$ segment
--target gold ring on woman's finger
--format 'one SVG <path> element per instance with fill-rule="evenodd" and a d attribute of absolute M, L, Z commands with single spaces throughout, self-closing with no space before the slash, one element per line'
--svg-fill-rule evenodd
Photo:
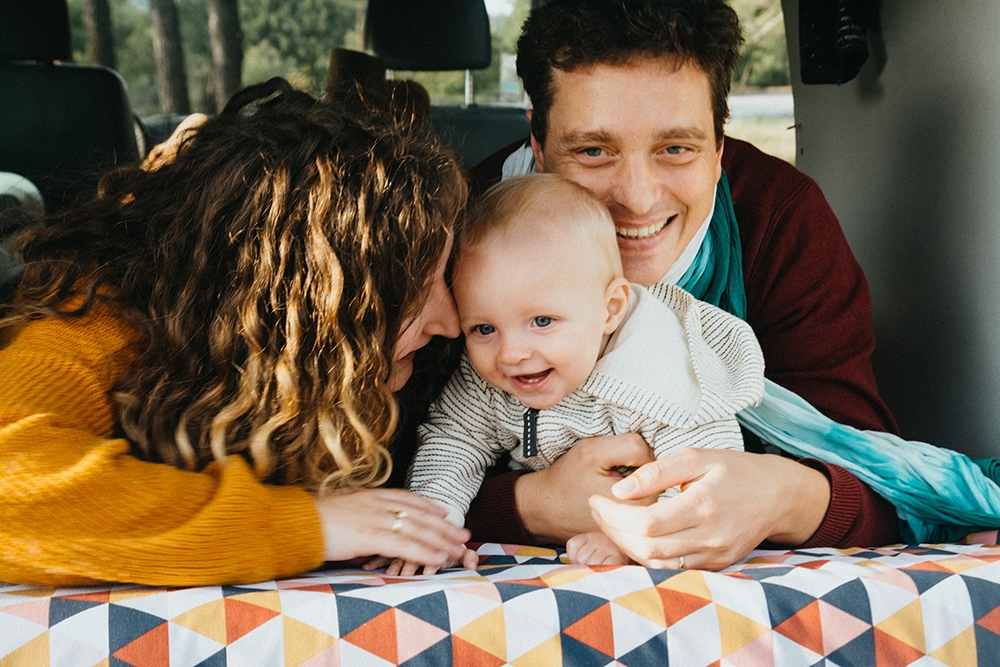
<path fill-rule="evenodd" d="M 396 517 L 391 526 L 391 531 L 395 533 L 400 531 L 403 527 L 404 523 L 404 519 L 408 516 L 407 512 L 403 510 L 394 510 L 395 517 Z"/>
<path fill-rule="evenodd" d="M 678 562 L 678 569 L 680 570 L 684 570 L 686 566 L 685 563 L 685 559 L 683 555 L 679 557 Z"/>

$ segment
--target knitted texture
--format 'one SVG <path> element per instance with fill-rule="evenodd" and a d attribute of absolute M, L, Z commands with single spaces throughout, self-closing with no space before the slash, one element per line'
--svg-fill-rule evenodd
<path fill-rule="evenodd" d="M 296 574 L 322 563 L 323 536 L 310 494 L 296 487 L 277 487 L 259 483 L 242 457 L 231 457 L 224 467 L 214 464 L 197 473 L 134 458 L 128 441 L 115 436 L 114 420 L 107 393 L 130 361 L 131 330 L 108 306 L 98 303 L 83 318 L 48 318 L 23 325 L 0 356 L 0 498 L 0 581 L 41 585 L 73 585 L 104 581 L 123 581 L 155 585 L 203 585 L 252 582 Z"/>

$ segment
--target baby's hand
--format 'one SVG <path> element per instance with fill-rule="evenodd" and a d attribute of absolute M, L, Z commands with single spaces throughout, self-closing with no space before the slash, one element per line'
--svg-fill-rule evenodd
<path fill-rule="evenodd" d="M 622 550 L 603 533 L 599 531 L 594 531 L 577 535 L 568 540 L 566 546 L 566 552 L 571 563 L 589 565 L 628 565 L 634 563 Z"/>
<path fill-rule="evenodd" d="M 448 568 L 460 564 L 466 569 L 475 570 L 478 564 L 478 554 L 474 551 L 466 548 L 460 560 L 451 562 L 439 567 L 426 566 L 420 563 L 413 562 L 400 559 L 391 559 L 380 556 L 376 557 L 364 564 L 361 568 L 370 571 L 386 566 L 386 576 L 415 576 L 423 566 L 423 575 L 435 575 L 439 570 Z"/>

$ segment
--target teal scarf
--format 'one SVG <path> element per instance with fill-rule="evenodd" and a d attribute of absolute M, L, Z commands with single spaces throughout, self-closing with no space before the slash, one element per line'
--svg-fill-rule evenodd
<path fill-rule="evenodd" d="M 742 410 L 736 418 L 751 433 L 795 456 L 815 458 L 843 467 L 896 506 L 902 539 L 911 543 L 953 542 L 976 531 L 1000 528 L 1000 462 L 993 458 L 974 461 L 959 453 L 920 442 L 903 440 L 890 434 L 858 429 L 831 421 L 798 395 L 765 379 L 765 393 L 760 405 Z M 715 209 L 708 232 L 691 267 L 677 284 L 691 294 L 745 320 L 746 306 L 740 239 L 727 177 L 723 172 L 717 187 Z"/>

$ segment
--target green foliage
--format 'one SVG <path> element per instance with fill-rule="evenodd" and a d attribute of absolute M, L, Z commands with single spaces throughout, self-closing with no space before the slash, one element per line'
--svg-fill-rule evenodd
<path fill-rule="evenodd" d="M 274 76 L 283 76 L 299 87 L 315 95 L 322 95 L 328 70 L 331 50 L 336 47 L 358 48 L 356 28 L 359 7 L 363 10 L 366 4 L 363 0 L 256 0 L 240 0 L 240 16 L 245 53 L 243 83 L 247 84 L 256 83 Z"/>
<path fill-rule="evenodd" d="M 790 84 L 789 67 L 782 10 L 780 0 L 732 0 L 732 5 L 740 17 L 746 41 L 739 64 L 733 78 L 735 90 L 754 87 L 785 86 Z"/>

